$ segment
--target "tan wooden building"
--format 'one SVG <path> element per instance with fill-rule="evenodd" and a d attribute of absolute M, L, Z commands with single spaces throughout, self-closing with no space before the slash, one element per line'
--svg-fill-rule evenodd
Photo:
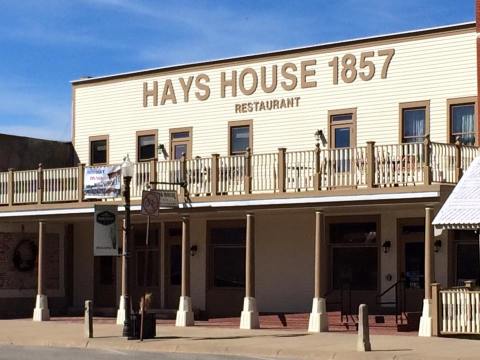
<path fill-rule="evenodd" d="M 190 294 L 193 311 L 200 317 L 239 316 L 245 294 L 246 277 L 252 275 L 258 312 L 310 312 L 314 296 L 326 297 L 327 309 L 354 308 L 360 302 L 367 303 L 378 313 L 393 312 L 401 282 L 406 295 L 402 310 L 419 311 L 422 307 L 424 274 L 425 207 L 438 210 L 464 171 L 478 154 L 479 128 L 477 105 L 477 28 L 475 22 L 326 44 L 295 49 L 76 80 L 72 82 L 72 141 L 81 164 L 73 168 L 0 172 L 0 255 L 0 315 L 31 314 L 36 292 L 36 267 L 24 272 L 11 264 L 18 244 L 25 239 L 36 241 L 39 221 L 45 222 L 45 289 L 51 313 L 73 313 L 81 311 L 85 299 L 93 299 L 98 312 L 116 314 L 121 293 L 121 257 L 93 257 L 93 205 L 99 202 L 83 199 L 83 175 L 87 167 L 121 163 L 126 154 L 136 163 L 132 184 L 133 207 L 133 295 L 136 300 L 145 289 L 153 293 L 153 307 L 161 313 L 178 310 L 181 280 L 181 216 L 189 217 Z M 448 286 L 478 275 L 472 272 L 479 258 L 463 261 L 471 246 L 479 246 L 466 233 L 451 231 L 434 233 L 434 280 Z M 144 247 L 146 217 L 140 214 L 140 194 L 151 181 L 169 182 L 186 180 L 188 192 L 179 194 L 186 205 L 174 210 L 163 209 L 152 221 L 150 247 Z M 247 213 L 254 219 L 254 273 L 245 274 L 246 231 Z M 316 224 L 320 248 L 315 268 Z M 119 205 L 120 214 L 124 213 L 122 198 L 107 202 Z M 141 277 L 148 256 L 148 278 Z M 320 284 L 316 295 L 314 284 Z"/>

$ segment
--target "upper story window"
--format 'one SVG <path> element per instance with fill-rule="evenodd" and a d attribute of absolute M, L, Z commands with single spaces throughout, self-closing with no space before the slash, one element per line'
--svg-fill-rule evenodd
<path fill-rule="evenodd" d="M 137 159 L 139 162 L 144 161 L 151 160 L 156 158 L 157 146 L 157 135 L 156 131 L 144 131 L 140 132 L 137 132 Z"/>
<path fill-rule="evenodd" d="M 191 158 L 192 146 L 192 127 L 189 128 L 182 128 L 170 129 L 170 149 L 171 159 L 176 160 L 181 159 L 184 153 L 187 159 Z"/>
<path fill-rule="evenodd" d="M 93 165 L 108 164 L 108 136 L 100 136 L 98 137 L 90 137 L 90 164 Z"/>
<path fill-rule="evenodd" d="M 476 141 L 475 120 L 475 102 L 469 103 L 449 103 L 449 127 L 450 131 L 449 138 L 450 143 L 455 143 L 457 139 L 464 145 L 475 145 Z"/>
<path fill-rule="evenodd" d="M 247 148 L 252 148 L 252 121 L 240 121 L 236 122 L 229 122 L 229 151 L 230 155 L 237 155 L 242 154 L 246 152 Z"/>
<path fill-rule="evenodd" d="M 429 128 L 429 106 L 428 102 L 419 102 L 417 103 L 408 103 L 400 105 L 401 111 L 401 139 L 402 143 L 416 143 L 423 142 L 425 137 L 428 133 Z"/>

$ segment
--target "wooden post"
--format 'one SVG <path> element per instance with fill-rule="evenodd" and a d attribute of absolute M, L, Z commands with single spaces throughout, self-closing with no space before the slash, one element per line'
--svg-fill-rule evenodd
<path fill-rule="evenodd" d="M 425 219 L 425 262 L 424 277 L 425 285 L 424 283 L 425 293 L 425 299 L 432 299 L 431 285 L 433 277 L 433 268 L 434 270 L 433 261 L 433 227 L 432 223 L 433 219 L 433 208 L 426 207 L 425 212 L 426 210 Z"/>
<path fill-rule="evenodd" d="M 424 183 L 426 185 L 430 185 L 432 181 L 431 162 L 431 147 L 430 136 L 426 134 L 424 141 L 423 146 L 424 144 L 424 167 L 423 171 Z"/>
<path fill-rule="evenodd" d="M 78 177 L 77 181 L 78 189 L 77 188 L 78 194 L 78 202 L 82 202 L 83 200 L 84 181 L 85 169 L 85 164 L 81 163 L 79 164 L 78 165 Z"/>
<path fill-rule="evenodd" d="M 286 148 L 279 148 L 278 151 L 278 191 L 283 194 L 286 190 Z"/>
<path fill-rule="evenodd" d="M 321 211 L 316 211 L 315 214 L 315 259 L 314 263 L 315 269 L 315 277 L 314 275 L 315 283 L 315 298 L 322 298 L 323 290 L 321 280 L 322 277 L 321 268 L 322 250 L 324 234 L 324 213 Z"/>
<path fill-rule="evenodd" d="M 44 281 L 45 261 L 45 222 L 39 220 L 38 239 L 38 258 L 37 262 L 38 270 L 37 277 L 38 275 L 37 284 L 37 290 L 36 303 L 33 314 L 33 321 L 47 321 L 50 319 L 50 315 L 48 305 L 48 301 L 47 297 L 44 292 L 44 286 L 43 279 Z"/>
<path fill-rule="evenodd" d="M 314 190 L 319 191 L 321 190 L 321 170 L 320 165 L 321 163 L 320 158 L 321 152 L 319 143 L 316 143 L 314 157 L 315 155 L 315 167 L 314 172 L 315 170 L 313 182 L 314 180 Z"/>
<path fill-rule="evenodd" d="M 455 180 L 458 184 L 463 174 L 463 171 L 461 161 L 461 156 L 462 144 L 458 137 L 455 143 Z"/>
<path fill-rule="evenodd" d="M 181 274 L 181 297 L 190 297 L 190 233 L 189 218 L 186 216 L 182 216 L 182 245 Z"/>
<path fill-rule="evenodd" d="M 375 187 L 375 142 L 373 141 L 368 141 L 367 143 L 366 156 L 366 178 L 367 188 L 371 188 Z"/>
<path fill-rule="evenodd" d="M 219 191 L 219 159 L 220 155 L 218 154 L 212 154 L 211 175 L 211 192 L 213 196 L 218 195 Z"/>
<path fill-rule="evenodd" d="M 159 159 L 155 158 L 150 161 L 150 172 L 149 176 L 150 182 L 156 182 L 158 181 L 157 170 L 157 164 L 158 160 Z M 156 184 L 152 184 L 151 187 L 154 189 L 156 189 L 157 185 Z"/>
<path fill-rule="evenodd" d="M 245 155 L 245 169 L 244 186 L 245 194 L 250 194 L 252 190 L 252 174 L 251 163 L 252 165 L 251 158 L 251 149 L 247 147 Z"/>
<path fill-rule="evenodd" d="M 37 202 L 38 204 L 42 204 L 43 200 L 43 168 L 41 163 L 39 163 L 37 171 Z"/>
<path fill-rule="evenodd" d="M 14 170 L 13 168 L 9 168 L 8 171 L 7 187 L 8 197 L 8 204 L 9 206 L 13 206 L 14 204 L 14 198 L 15 200 L 14 193 L 15 189 L 14 184 Z"/>
<path fill-rule="evenodd" d="M 432 300 L 432 336 L 439 336 L 440 334 L 441 315 L 440 310 L 440 284 L 438 283 L 433 283 L 431 284 Z"/>

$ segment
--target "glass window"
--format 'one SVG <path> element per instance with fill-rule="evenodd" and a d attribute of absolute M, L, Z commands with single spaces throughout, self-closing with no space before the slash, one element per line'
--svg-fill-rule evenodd
<path fill-rule="evenodd" d="M 211 244 L 211 258 L 213 269 L 213 287 L 230 287 L 241 288 L 245 286 L 245 226 L 237 226 L 239 227 L 221 228 L 213 228 L 210 230 Z"/>
<path fill-rule="evenodd" d="M 414 143 L 423 142 L 426 132 L 426 108 L 424 107 L 419 108 L 403 109 L 402 116 L 403 126 L 403 130 L 402 141 L 405 143 Z"/>
<path fill-rule="evenodd" d="M 376 244 L 377 239 L 376 234 L 376 223 L 337 223 L 330 225 L 330 242 L 338 244 Z"/>
<path fill-rule="evenodd" d="M 91 147 L 90 152 L 91 156 L 90 161 L 91 165 L 100 164 L 106 164 L 107 162 L 107 140 L 105 139 L 103 140 L 97 140 L 91 141 L 90 145 Z"/>
<path fill-rule="evenodd" d="M 159 275 L 158 277 L 159 269 L 159 257 L 158 250 L 146 250 L 142 251 L 137 251 L 137 286 L 145 286 L 144 281 L 146 277 L 146 287 L 159 286 Z M 148 269 L 147 266 L 147 261 L 146 256 L 148 256 Z"/>
<path fill-rule="evenodd" d="M 453 105 L 450 107 L 451 125 L 451 130 L 450 139 L 451 143 L 455 143 L 458 136 L 461 143 L 465 145 L 475 145 L 475 104 L 460 104 L 458 105 Z"/>
<path fill-rule="evenodd" d="M 183 154 L 187 154 L 187 144 L 178 144 L 174 145 L 174 159 L 176 160 L 181 159 Z"/>
<path fill-rule="evenodd" d="M 340 114 L 338 115 L 333 115 L 331 116 L 331 120 L 332 122 L 347 121 L 353 121 L 353 115 L 351 114 Z"/>
<path fill-rule="evenodd" d="M 154 159 L 156 155 L 155 135 L 145 135 L 141 136 L 138 136 L 138 161 L 143 161 L 147 160 Z"/>
<path fill-rule="evenodd" d="M 188 131 L 184 131 L 182 132 L 176 132 L 171 134 L 172 139 L 179 139 L 188 138 L 190 137 L 190 133 Z"/>
<path fill-rule="evenodd" d="M 457 285 L 464 285 L 464 281 L 469 280 L 474 280 L 478 282 L 480 277 L 479 247 L 478 243 L 461 243 L 457 245 Z"/>
<path fill-rule="evenodd" d="M 175 244 L 170 246 L 170 285 L 181 285 L 181 245 Z"/>
<path fill-rule="evenodd" d="M 103 256 L 101 257 L 100 258 L 100 284 L 103 285 L 111 285 L 113 284 L 115 275 L 114 274 L 115 269 L 115 265 L 113 261 L 113 257 L 107 256 Z"/>
<path fill-rule="evenodd" d="M 245 152 L 248 147 L 250 147 L 250 126 L 246 125 L 247 126 L 236 126 L 230 127 L 230 154 L 240 154 Z"/>

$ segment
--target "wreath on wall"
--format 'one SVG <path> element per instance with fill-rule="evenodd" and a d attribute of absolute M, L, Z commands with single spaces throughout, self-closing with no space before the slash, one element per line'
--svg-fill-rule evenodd
<path fill-rule="evenodd" d="M 37 257 L 38 251 L 37 247 L 33 241 L 29 239 L 24 239 L 19 241 L 14 250 L 13 257 L 13 262 L 14 266 L 18 271 L 22 272 L 26 272 L 34 270 Z"/>

